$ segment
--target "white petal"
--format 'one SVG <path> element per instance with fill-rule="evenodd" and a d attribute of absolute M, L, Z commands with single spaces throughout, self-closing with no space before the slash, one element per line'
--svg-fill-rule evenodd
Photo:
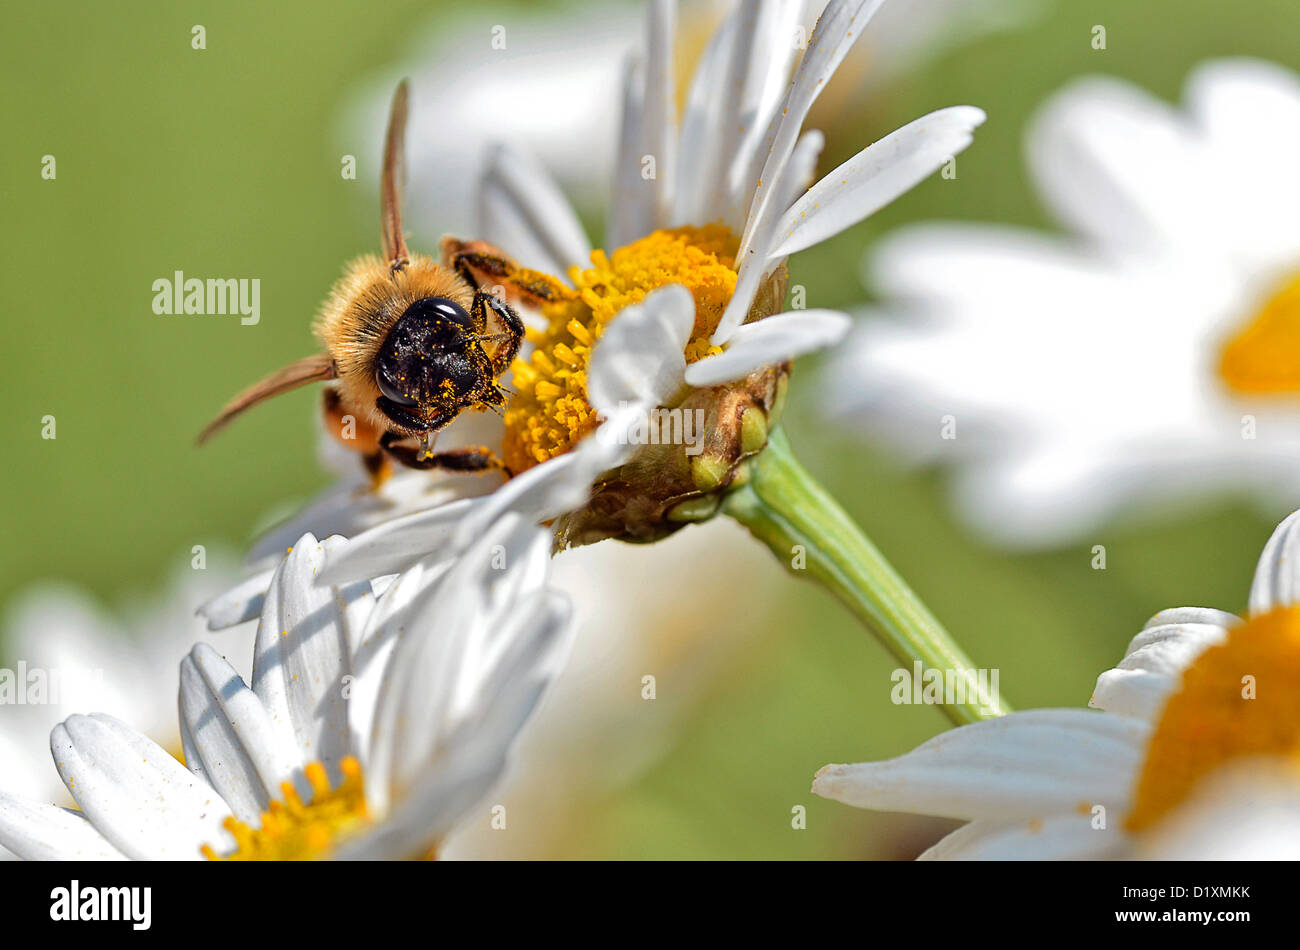
<path fill-rule="evenodd" d="M 686 367 L 684 349 L 690 339 L 695 317 L 694 298 L 684 286 L 670 285 L 653 291 L 639 304 L 626 307 L 616 315 L 595 345 L 590 364 L 587 383 L 588 402 L 603 416 L 609 417 L 630 405 L 639 405 L 649 409 L 669 403 L 682 386 Z"/>
<path fill-rule="evenodd" d="M 624 71 L 620 134 L 613 179 L 612 198 L 605 242 L 609 247 L 618 248 L 652 232 L 654 192 L 642 176 L 644 95 L 644 70 L 637 60 L 629 60 Z"/>
<path fill-rule="evenodd" d="M 714 35 L 693 77 L 682 127 L 675 193 L 673 224 L 695 224 L 722 219 L 738 234 L 744 232 L 743 214 L 752 197 L 752 180 L 733 195 L 733 180 L 746 172 L 757 140 L 767 127 L 784 91 L 797 45 L 791 41 L 801 15 L 802 3 L 776 3 L 749 1 L 738 4 Z"/>
<path fill-rule="evenodd" d="M 342 584 L 404 571 L 429 553 L 446 547 L 452 538 L 461 519 L 477 506 L 483 504 L 484 499 L 463 499 L 383 522 L 351 539 L 336 551 L 331 551 L 324 569 L 319 574 L 317 584 Z"/>
<path fill-rule="evenodd" d="M 655 174 L 647 183 L 652 192 L 651 204 L 654 228 L 666 226 L 671 215 L 674 165 L 676 158 L 676 118 L 674 64 L 674 35 L 676 24 L 676 0 L 650 0 L 647 9 L 647 38 L 643 125 L 644 154 L 653 157 Z"/>
<path fill-rule="evenodd" d="M 564 277 L 571 267 L 589 267 L 591 247 L 572 207 L 546 170 L 534 159 L 505 144 L 498 144 L 489 151 L 479 193 L 482 237 L 505 250 L 509 255 L 527 267 Z"/>
<path fill-rule="evenodd" d="M 1280 65 L 1252 59 L 1237 58 L 1212 61 L 1198 67 L 1187 80 L 1187 105 L 1204 137 L 1217 173 L 1214 188 L 1229 209 L 1223 216 L 1221 240 L 1231 243 L 1244 264 L 1268 271 L 1277 266 L 1291 270 L 1300 254 L 1300 235 L 1292 224 L 1300 214 L 1300 182 L 1295 175 L 1276 175 L 1278 157 L 1300 153 L 1300 76 Z M 1264 279 L 1276 279 L 1269 273 Z"/>
<path fill-rule="evenodd" d="M 1115 668 L 1104 673 L 1099 677 L 1089 705 L 1113 713 L 1154 721 L 1168 696 L 1181 682 L 1182 672 L 1206 647 L 1225 640 L 1228 628 L 1240 621 L 1233 615 L 1204 608 L 1176 608 L 1158 613 L 1131 642 L 1124 658 Z"/>
<path fill-rule="evenodd" d="M 956 106 L 933 112 L 898 129 L 868 147 L 824 177 L 790 208 L 779 224 L 782 241 L 769 255 L 778 260 L 818 243 L 863 220 L 920 183 L 973 141 L 973 130 L 985 121 L 984 111 L 970 106 Z"/>
<path fill-rule="evenodd" d="M 731 87 L 723 87 L 719 92 L 731 108 L 731 123 L 722 129 L 729 158 L 726 178 L 727 198 L 723 205 L 710 208 L 706 220 L 722 219 L 737 234 L 744 233 L 760 170 L 767 157 L 765 147 L 782 116 L 779 111 L 790 86 L 792 67 L 804 51 L 790 38 L 802 35 L 807 6 L 804 2 L 774 3 L 753 0 L 744 4 L 742 9 L 757 8 L 748 36 L 742 34 L 740 58 L 744 72 Z"/>
<path fill-rule="evenodd" d="M 741 68 L 748 59 L 737 46 L 738 31 L 753 21 L 757 4 L 740 4 L 714 33 L 699 62 L 690 85 L 681 126 L 672 225 L 681 226 L 715 219 L 707 210 L 714 199 L 714 191 L 726 182 L 722 172 L 724 157 L 735 153 L 724 148 L 723 140 L 728 126 L 724 113 L 729 103 L 725 93 L 733 89 L 732 71 Z"/>
<path fill-rule="evenodd" d="M 89 821 L 113 845 L 128 857 L 140 860 L 201 859 L 201 845 L 210 844 L 220 852 L 234 845 L 222 824 L 232 813 L 216 791 L 156 744 L 110 716 L 72 716 L 51 732 L 50 748 L 60 776 Z"/>
<path fill-rule="evenodd" d="M 1149 727 L 1139 720 L 1076 709 L 1042 709 L 1015 713 L 944 732 L 905 755 L 885 762 L 827 766 L 819 772 L 813 786 L 814 793 L 863 808 L 904 811 L 963 819 L 991 818 L 1008 819 L 1069 813 L 1085 804 L 1105 806 L 1112 816 L 1125 814 Z"/>
<path fill-rule="evenodd" d="M 1141 632 L 1133 638 L 1126 650 L 1126 656 L 1163 634 L 1148 634 L 1148 631 L 1159 630 L 1170 625 L 1193 624 L 1216 626 L 1228 628 L 1238 625 L 1243 621 L 1233 613 L 1213 608 L 1186 606 L 1161 610 L 1146 621 Z"/>
<path fill-rule="evenodd" d="M 480 659 L 473 649 L 493 624 L 490 584 L 499 583 L 514 591 L 534 577 L 528 561 L 548 557 L 549 545 L 540 529 L 529 527 L 517 516 L 507 514 L 433 582 L 403 592 L 407 602 L 390 614 L 382 628 L 368 632 L 367 640 L 395 642 L 382 671 L 372 726 L 366 778 L 371 805 L 383 811 L 395 782 L 405 783 L 437 749 L 439 734 L 447 728 L 454 710 L 472 702 L 473 664 Z"/>
<path fill-rule="evenodd" d="M 1027 818 L 1016 820 L 981 820 L 972 822 L 953 832 L 919 856 L 918 860 L 1100 860 L 1121 856 L 1129 843 L 1119 826 L 1120 822 L 1107 814 L 1104 828 L 1093 827 L 1093 817 L 1090 813 Z"/>
<path fill-rule="evenodd" d="M 195 612 L 207 620 L 209 630 L 222 630 L 249 621 L 260 615 L 266 592 L 276 569 L 270 568 L 253 574 L 234 587 L 201 605 Z"/>
<path fill-rule="evenodd" d="M 295 770 L 305 764 L 295 748 L 285 745 L 258 698 L 237 673 L 210 645 L 199 643 L 181 663 L 180 712 L 186 766 L 218 790 L 239 820 L 257 827 L 272 798 L 281 798 L 280 784 L 292 777 Z"/>
<path fill-rule="evenodd" d="M 470 545 L 507 511 L 519 514 L 532 524 L 546 522 L 582 506 L 590 499 L 592 486 L 598 476 L 621 464 L 635 451 L 636 445 L 628 434 L 634 424 L 645 419 L 646 407 L 638 402 L 619 409 L 567 452 L 532 467 L 480 502 L 459 522 L 451 549 L 458 551 Z"/>
<path fill-rule="evenodd" d="M 336 856 L 338 860 L 408 860 L 425 856 L 451 831 L 455 823 L 477 804 L 497 782 L 506 766 L 505 758 L 493 759 L 463 751 L 426 776 L 401 800 L 394 803 L 382 822 L 369 833 L 344 846 Z"/>
<path fill-rule="evenodd" d="M 418 769 L 399 792 L 395 789 L 393 810 L 376 834 L 366 837 L 355 857 L 397 859 L 422 853 L 438 843 L 468 811 L 481 801 L 502 776 L 518 732 L 529 718 L 550 681 L 558 671 L 567 652 L 570 609 L 566 598 L 554 592 L 538 592 L 518 603 L 514 626 L 530 629 L 508 631 L 505 636 L 514 643 L 511 657 L 499 660 L 492 679 L 476 688 L 485 705 L 478 716 L 469 715 L 441 745 L 439 753 Z"/>
<path fill-rule="evenodd" d="M 363 762 L 370 763 L 370 743 L 374 724 L 373 719 L 388 658 L 398 638 L 408 629 L 413 611 L 419 606 L 421 593 L 436 583 L 455 560 L 440 553 L 420 560 L 396 578 L 378 598 L 363 627 L 360 642 L 354 650 L 352 660 L 354 677 L 348 701 L 348 715 L 356 755 Z"/>
<path fill-rule="evenodd" d="M 1203 186 L 1208 174 L 1205 150 L 1197 141 L 1189 124 L 1172 107 L 1133 85 L 1119 80 L 1099 77 L 1077 80 L 1043 105 L 1027 136 L 1028 161 L 1045 202 L 1071 227 L 1105 245 L 1121 250 L 1156 250 L 1167 245 L 1193 252 L 1202 238 L 1213 237 L 1219 216 L 1209 210 L 1205 198 L 1215 192 Z"/>
<path fill-rule="evenodd" d="M 378 489 L 372 489 L 366 479 L 346 478 L 320 494 L 294 515 L 257 539 L 246 561 L 260 567 L 274 568 L 302 535 L 309 532 L 319 538 L 337 535 L 351 538 L 378 524 L 415 512 L 490 492 L 501 480 L 488 472 L 468 479 L 461 473 L 399 469 Z M 499 419 L 491 413 L 473 413 L 460 416 L 439 435 L 439 449 L 448 449 L 468 445 L 496 444 L 502 431 Z M 352 468 L 357 468 L 355 453 L 350 453 Z"/>
<path fill-rule="evenodd" d="M 893 231 L 876 243 L 864 258 L 864 279 L 883 294 L 941 308 L 946 320 L 992 322 L 999 327 L 1029 319 L 1034 303 L 1052 294 L 1064 294 L 1066 300 L 1098 298 L 1109 292 L 1117 298 L 1132 287 L 1110 263 L 1082 251 L 1077 240 L 1007 226 L 957 222 L 914 224 Z"/>
<path fill-rule="evenodd" d="M 256 638 L 252 688 L 266 710 L 284 746 L 296 748 L 305 761 L 322 761 L 336 782 L 339 778 L 338 761 L 351 752 L 344 678 L 351 672 L 350 657 L 353 644 L 360 640 L 360 628 L 374 601 L 367 582 L 343 588 L 316 585 L 316 576 L 331 553 L 346 542 L 338 537 L 318 543 L 310 533 L 302 537 L 281 565 L 267 595 Z"/>
<path fill-rule="evenodd" d="M 1255 158 L 1258 171 L 1272 170 L 1271 162 L 1278 154 L 1288 154 L 1300 146 L 1300 79 L 1295 72 L 1277 63 L 1243 57 L 1209 61 L 1197 67 L 1187 79 L 1186 98 L 1189 110 L 1217 147 L 1231 148 L 1233 162 Z M 1295 183 L 1276 182 L 1284 188 Z"/>
<path fill-rule="evenodd" d="M 800 355 L 834 345 L 844 338 L 852 324 L 850 318 L 841 312 L 828 310 L 787 311 L 740 327 L 732 336 L 722 354 L 706 358 L 686 367 L 685 380 L 693 387 L 707 387 L 742 378 L 760 367 L 791 360 Z"/>
<path fill-rule="evenodd" d="M 82 814 L 50 804 L 31 802 L 0 792 L 0 843 L 23 860 L 124 860 L 125 856 L 100 835 Z"/>
<path fill-rule="evenodd" d="M 809 131 L 800 139 L 789 159 L 778 172 L 778 180 L 771 185 L 772 199 L 750 223 L 751 228 L 750 241 L 738 251 L 738 275 L 735 290 L 711 338 L 713 345 L 724 345 L 746 320 L 761 282 L 778 265 L 771 253 L 780 233 L 780 222 L 785 210 L 806 188 L 813 175 L 824 141 L 821 132 Z"/>
<path fill-rule="evenodd" d="M 1300 603 L 1300 511 L 1296 511 L 1282 521 L 1271 535 L 1259 559 L 1250 591 L 1249 607 L 1251 615 L 1259 615 L 1281 607 L 1290 607 Z"/>
<path fill-rule="evenodd" d="M 583 464 L 584 456 L 580 454 L 583 446 L 595 444 L 595 434 L 582 440 L 578 448 L 534 466 L 511 480 L 467 515 L 457 526 L 452 545 L 453 550 L 460 551 L 469 545 L 489 527 L 508 512 L 518 512 L 536 523 L 580 506 L 590 497 L 591 482 L 596 473 Z"/>
<path fill-rule="evenodd" d="M 549 557 L 550 534 L 511 514 L 495 523 L 432 588 L 417 593 L 407 626 L 386 664 L 374 719 L 367 785 L 378 808 L 414 793 L 428 769 L 439 769 L 460 756 L 462 747 L 478 750 L 471 758 L 494 760 L 510 742 L 567 645 L 567 603 L 540 589 Z"/>
<path fill-rule="evenodd" d="M 785 165 L 793 151 L 803 123 L 813 103 L 883 0 L 831 0 L 822 12 L 779 112 L 755 157 L 762 157 L 761 172 L 745 176 L 758 182 L 749 211 L 747 227 L 741 243 L 741 257 L 746 255 L 755 223 L 775 194 L 773 186 L 780 178 Z"/>

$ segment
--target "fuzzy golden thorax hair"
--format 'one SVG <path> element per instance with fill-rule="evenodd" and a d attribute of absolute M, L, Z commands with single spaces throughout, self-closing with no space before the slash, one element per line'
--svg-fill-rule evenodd
<path fill-rule="evenodd" d="M 392 422 L 375 408 L 380 392 L 374 378 L 374 368 L 379 350 L 396 322 L 415 301 L 430 297 L 448 298 L 469 311 L 473 300 L 473 292 L 454 272 L 425 255 L 412 255 L 408 265 L 395 273 L 376 255 L 365 255 L 348 264 L 344 276 L 334 284 L 313 329 L 336 363 L 342 401 L 354 412 L 363 414 L 365 420 L 382 431 L 392 427 Z"/>

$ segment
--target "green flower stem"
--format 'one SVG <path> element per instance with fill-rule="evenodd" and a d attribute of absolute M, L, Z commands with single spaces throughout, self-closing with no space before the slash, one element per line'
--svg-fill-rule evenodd
<path fill-rule="evenodd" d="M 722 509 L 768 546 L 794 574 L 813 577 L 832 591 L 911 673 L 914 661 L 965 680 L 964 701 L 943 705 L 953 723 L 965 724 L 1001 715 L 1009 710 L 999 695 L 981 686 L 972 663 L 931 613 L 841 507 L 829 495 L 796 460 L 782 431 L 774 431 L 765 449 L 747 463 L 744 483 L 729 494 Z M 804 563 L 801 570 L 796 565 L 796 546 L 802 547 Z"/>

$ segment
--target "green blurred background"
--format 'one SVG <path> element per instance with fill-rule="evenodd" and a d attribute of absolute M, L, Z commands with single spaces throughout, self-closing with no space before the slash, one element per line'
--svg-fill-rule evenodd
<path fill-rule="evenodd" d="M 279 400 L 202 452 L 192 447 L 193 434 L 236 387 L 313 349 L 309 320 L 344 259 L 376 245 L 375 170 L 362 163 L 357 183 L 339 179 L 339 154 L 370 155 L 368 143 L 340 144 L 340 108 L 359 83 L 391 67 L 412 25 L 459 14 L 452 3 L 415 0 L 349 4 L 283 0 L 279 3 L 9 4 L 0 59 L 4 88 L 0 188 L 6 386 L 0 606 L 34 581 L 60 577 L 82 584 L 111 604 L 157 587 L 197 543 L 240 550 L 271 509 L 308 496 L 329 482 L 315 462 L 314 394 L 301 393 Z M 883 684 L 894 665 L 822 591 L 791 583 L 791 597 L 747 635 L 746 646 L 704 695 L 663 759 L 629 787 L 595 801 L 576 799 L 573 825 L 551 852 L 560 856 L 719 857 L 909 856 L 944 826 L 859 812 L 809 795 L 810 776 L 822 763 L 897 755 L 946 725 L 934 710 L 890 705 Z M 1228 500 L 1159 526 L 1112 525 L 1076 549 L 1013 556 L 985 549 L 953 522 L 938 474 L 908 471 L 820 422 L 811 362 L 798 368 L 788 419 L 795 448 L 860 521 L 981 666 L 1000 667 L 1002 689 L 1016 707 L 1084 704 L 1095 681 L 1154 610 L 1186 603 L 1241 608 L 1258 551 L 1273 526 L 1242 502 Z M 868 222 L 795 259 L 791 281 L 809 287 L 809 306 L 850 306 L 865 298 L 858 276 L 861 250 L 875 237 L 906 222 L 936 217 L 996 220 L 1051 227 L 1026 181 L 1019 136 L 1035 104 L 1075 74 L 1105 71 L 1176 100 L 1187 70 L 1204 57 L 1251 53 L 1300 68 L 1295 0 L 1117 0 L 1043 3 L 1045 14 L 1018 30 L 977 40 L 844 105 L 829 126 L 824 168 L 925 111 L 956 103 L 976 103 L 990 114 L 954 181 L 931 180 Z M 154 316 L 151 283 L 179 268 L 198 276 L 261 276 L 261 324 L 243 328 L 236 318 Z M 1108 570 L 1089 569 L 1091 543 L 1107 544 Z M 791 805 L 808 806 L 808 830 L 790 829 Z M 207 27 L 207 50 L 190 50 L 190 27 Z M 1089 46 L 1094 23 L 1108 28 L 1107 51 Z M 39 437 L 44 414 L 57 416 L 57 441 Z M 39 177 L 44 154 L 57 156 L 57 180 Z M 503 23 L 517 7 L 478 3 Z"/>

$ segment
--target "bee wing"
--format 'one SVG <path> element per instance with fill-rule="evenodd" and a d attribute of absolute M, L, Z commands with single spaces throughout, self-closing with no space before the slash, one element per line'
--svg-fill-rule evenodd
<path fill-rule="evenodd" d="M 385 144 L 381 185 L 381 232 L 383 252 L 387 261 L 393 265 L 408 258 L 408 252 L 401 228 L 401 192 L 405 182 L 404 141 L 408 110 L 408 84 L 404 79 L 399 85 L 393 97 Z"/>
<path fill-rule="evenodd" d="M 328 354 L 316 354 L 297 361 L 284 367 L 240 393 L 225 406 L 217 417 L 204 428 L 197 440 L 198 444 L 202 444 L 234 418 L 247 409 L 271 397 L 297 388 L 312 382 L 329 380 L 337 378 L 337 370 L 332 357 Z"/>

